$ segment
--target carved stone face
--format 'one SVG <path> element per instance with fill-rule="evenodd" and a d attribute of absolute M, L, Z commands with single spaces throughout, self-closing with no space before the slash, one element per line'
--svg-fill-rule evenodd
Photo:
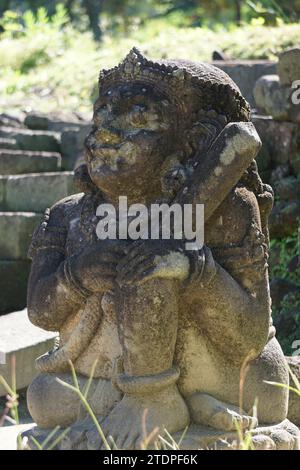
<path fill-rule="evenodd" d="M 136 83 L 115 85 L 101 93 L 94 107 L 94 126 L 86 141 L 88 167 L 91 179 L 99 189 L 110 194 L 119 195 L 127 195 L 128 190 L 135 188 L 137 193 L 148 188 L 154 190 L 158 186 L 161 174 L 161 166 L 166 156 L 172 150 L 175 132 L 174 109 L 166 97 L 150 86 Z"/>

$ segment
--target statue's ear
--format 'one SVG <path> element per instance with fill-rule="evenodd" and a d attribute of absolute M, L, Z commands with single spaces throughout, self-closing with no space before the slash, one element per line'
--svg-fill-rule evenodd
<path fill-rule="evenodd" d="M 162 166 L 161 186 L 164 194 L 166 197 L 175 196 L 187 179 L 187 172 L 185 166 L 181 162 L 183 159 L 183 152 L 179 152 L 170 155 L 166 158 Z"/>
<path fill-rule="evenodd" d="M 218 136 L 226 126 L 228 122 L 226 116 L 219 114 L 213 110 L 208 111 L 200 110 L 198 113 L 196 121 L 191 128 L 186 131 L 185 142 L 185 153 L 190 156 L 199 154 L 202 155 L 206 153 Z"/>
<path fill-rule="evenodd" d="M 95 192 L 97 191 L 97 187 L 96 186 L 92 181 L 89 174 L 87 165 L 86 164 L 82 164 L 76 168 L 74 172 L 74 184 L 77 190 L 78 188 L 79 192 L 89 193 Z"/>

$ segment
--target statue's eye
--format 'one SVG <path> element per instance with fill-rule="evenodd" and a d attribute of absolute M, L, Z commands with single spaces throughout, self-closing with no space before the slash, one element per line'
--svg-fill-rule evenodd
<path fill-rule="evenodd" d="M 103 105 L 99 107 L 97 111 L 106 111 L 108 108 L 107 104 L 103 104 Z"/>
<path fill-rule="evenodd" d="M 94 120 L 97 125 L 100 125 L 102 122 L 106 117 L 109 110 L 109 108 L 107 104 L 104 104 L 98 107 L 97 108 L 94 113 Z"/>

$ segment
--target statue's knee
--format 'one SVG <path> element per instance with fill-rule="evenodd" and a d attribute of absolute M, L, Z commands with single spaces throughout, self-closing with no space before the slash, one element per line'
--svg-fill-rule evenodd
<path fill-rule="evenodd" d="M 52 428 L 58 425 L 62 427 L 68 426 L 75 421 L 78 413 L 79 405 L 79 400 L 76 394 L 59 383 L 56 379 L 55 375 L 43 373 L 37 376 L 30 385 L 27 392 L 27 400 L 28 408 L 33 419 L 37 425 L 43 428 Z M 60 376 L 61 379 L 69 382 L 68 377 Z"/>
<path fill-rule="evenodd" d="M 275 337 L 267 345 L 260 357 L 255 361 L 255 365 L 251 367 L 248 376 L 247 387 L 250 391 L 252 398 L 257 398 L 257 410 L 260 423 L 278 423 L 286 418 L 288 409 L 288 397 L 289 393 L 287 388 L 274 385 L 266 382 L 275 382 L 287 386 L 289 383 L 289 375 L 284 356 L 280 347 Z"/>

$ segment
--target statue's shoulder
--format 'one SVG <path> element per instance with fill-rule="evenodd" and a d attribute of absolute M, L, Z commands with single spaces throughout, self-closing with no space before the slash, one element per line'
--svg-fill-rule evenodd
<path fill-rule="evenodd" d="M 55 203 L 52 207 L 46 209 L 42 218 L 39 224 L 34 231 L 28 253 L 28 257 L 32 259 L 39 250 L 44 249 L 52 249 L 64 253 L 66 239 L 68 230 L 69 222 L 76 213 L 79 214 L 86 194 L 82 193 L 71 195 L 64 198 Z"/>
<path fill-rule="evenodd" d="M 66 197 L 56 202 L 53 206 L 48 209 L 52 217 L 60 217 L 65 219 L 67 217 L 73 212 L 80 209 L 84 202 L 86 196 L 84 192 L 80 193 L 77 193 Z"/>

